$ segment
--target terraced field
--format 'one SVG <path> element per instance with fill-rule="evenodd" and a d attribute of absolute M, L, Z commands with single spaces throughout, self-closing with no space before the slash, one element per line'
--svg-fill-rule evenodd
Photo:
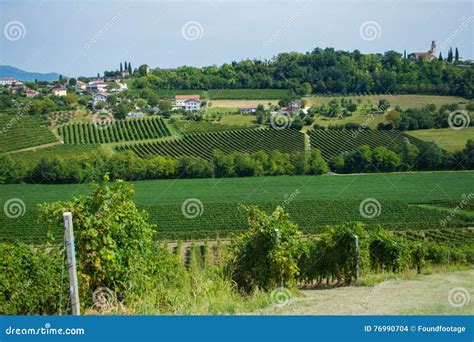
<path fill-rule="evenodd" d="M 89 144 L 112 143 L 150 139 L 162 138 L 171 135 L 169 129 L 160 117 L 119 120 L 102 125 L 94 123 L 78 123 L 63 125 L 58 128 L 58 132 L 65 144 Z"/>
<path fill-rule="evenodd" d="M 149 212 L 151 222 L 157 225 L 158 239 L 189 239 L 226 237 L 247 228 L 245 214 L 239 210 L 239 204 L 256 204 L 269 211 L 280 205 L 285 207 L 291 218 L 308 234 L 320 232 L 328 224 L 337 224 L 349 221 L 362 221 L 372 228 L 379 226 L 396 231 L 438 229 L 451 230 L 463 227 L 474 227 L 474 219 L 470 205 L 458 213 L 443 227 L 440 222 L 447 217 L 464 198 L 462 194 L 474 192 L 473 172 L 436 172 L 432 173 L 400 173 L 336 176 L 299 176 L 166 180 L 134 182 L 137 206 Z M 46 229 L 37 223 L 37 204 L 67 199 L 90 192 L 87 184 L 61 185 L 43 185 L 17 184 L 13 185 L 0 185 L 0 206 L 4 209 L 10 199 L 17 199 L 22 209 L 18 217 L 14 218 L 6 216 L 7 211 L 0 212 L 0 241 L 15 240 L 34 242 L 45 241 Z M 360 209 L 361 203 L 368 198 L 376 199 L 379 204 L 373 217 L 362 216 Z M 196 216 L 189 218 L 183 214 L 183 203 L 192 199 L 199 209 Z M 442 203 L 449 211 L 426 208 L 420 204 Z M 56 236 L 61 236 L 62 227 L 57 227 Z"/>
<path fill-rule="evenodd" d="M 393 130 L 389 131 L 383 131 L 367 129 L 368 130 L 345 130 L 323 129 L 316 129 L 308 132 L 310 139 L 311 147 L 321 149 L 324 159 L 330 159 L 331 157 L 338 156 L 345 152 L 349 152 L 357 149 L 364 145 L 368 145 L 372 148 L 383 146 L 392 150 L 396 149 L 406 138 L 411 143 L 419 147 L 423 142 L 420 140 L 402 132 Z"/>
<path fill-rule="evenodd" d="M 0 115 L 0 152 L 6 152 L 13 151 L 46 144 L 55 142 L 57 140 L 53 133 L 49 129 L 44 126 L 41 118 L 37 116 L 31 116 L 27 115 L 19 116 L 14 116 Z"/>
<path fill-rule="evenodd" d="M 207 159 L 211 159 L 214 150 L 218 149 L 226 153 L 237 152 L 256 152 L 262 150 L 270 153 L 276 150 L 287 153 L 304 151 L 304 138 L 303 134 L 295 130 L 287 129 L 283 130 L 265 129 L 242 129 L 242 130 L 189 134 L 180 139 L 174 140 L 123 145 L 116 148 L 120 151 L 124 151 L 131 150 L 139 156 L 144 157 L 154 155 L 159 155 L 172 157 L 189 156 L 195 156 Z"/>

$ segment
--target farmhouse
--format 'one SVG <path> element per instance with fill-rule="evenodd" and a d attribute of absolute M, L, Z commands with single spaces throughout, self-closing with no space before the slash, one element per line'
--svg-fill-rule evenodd
<path fill-rule="evenodd" d="M 409 54 L 407 58 L 418 59 L 421 57 L 424 57 L 428 59 L 428 60 L 432 60 L 436 58 L 436 45 L 435 41 L 432 41 L 430 50 L 429 50 L 426 52 L 414 52 Z"/>
<path fill-rule="evenodd" d="M 0 85 L 5 85 L 9 86 L 18 85 L 22 85 L 22 82 L 19 81 L 14 78 L 0 78 Z"/>
<path fill-rule="evenodd" d="M 66 96 L 67 94 L 67 92 L 65 88 L 61 87 L 56 87 L 52 89 L 52 94 L 55 96 Z"/>
<path fill-rule="evenodd" d="M 201 104 L 200 95 L 176 95 L 174 101 L 173 110 L 176 110 L 183 109 L 187 111 L 199 111 L 201 108 Z"/>

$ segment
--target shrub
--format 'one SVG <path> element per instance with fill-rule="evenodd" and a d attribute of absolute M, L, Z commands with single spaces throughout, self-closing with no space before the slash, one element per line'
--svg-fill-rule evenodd
<path fill-rule="evenodd" d="M 355 235 L 359 236 L 359 252 L 358 256 L 359 266 L 359 270 L 362 271 L 367 267 L 368 261 L 368 253 L 367 234 L 363 224 L 359 223 L 350 223 L 333 227 L 329 227 L 327 231 L 321 235 L 319 240 L 310 240 L 306 243 L 306 247 L 302 256 L 299 261 L 299 265 L 302 270 L 300 278 L 308 282 L 316 279 L 320 282 L 324 279 L 344 282 L 349 283 L 355 279 Z"/>
<path fill-rule="evenodd" d="M 246 293 L 258 288 L 268 290 L 278 286 L 291 286 L 299 271 L 297 263 L 299 257 L 302 252 L 300 239 L 301 233 L 297 225 L 290 222 L 288 215 L 280 206 L 270 216 L 256 207 L 243 207 L 248 213 L 249 230 L 236 238 L 233 242 L 229 264 L 232 278 L 240 289 Z"/>
<path fill-rule="evenodd" d="M 61 225 L 62 213 L 68 211 L 72 212 L 75 235 L 79 282 L 82 307 L 91 305 L 92 294 L 96 289 L 104 287 L 108 288 L 117 294 L 118 300 L 122 300 L 128 292 L 133 290 L 134 285 L 155 275 L 163 269 L 170 270 L 153 280 L 151 284 L 156 284 L 160 281 L 164 287 L 170 279 L 179 278 L 180 268 L 166 250 L 155 245 L 153 241 L 154 227 L 147 222 L 147 213 L 137 209 L 133 201 L 134 191 L 132 186 L 119 181 L 109 185 L 107 175 L 102 183 L 94 188 L 91 195 L 79 197 L 67 202 L 59 202 L 40 205 L 41 216 L 43 221 L 50 227 Z"/>
<path fill-rule="evenodd" d="M 408 267 L 409 257 L 409 253 L 406 242 L 403 238 L 396 236 L 393 233 L 380 229 L 373 234 L 369 245 L 371 265 L 373 270 L 385 270 L 394 272 L 398 272 Z"/>
<path fill-rule="evenodd" d="M 67 267 L 63 262 L 56 248 L 48 252 L 41 249 L 36 249 L 24 244 L 10 244 L 2 243 L 0 246 L 0 314 L 5 315 L 29 315 L 33 314 L 46 315 L 60 314 L 61 306 L 66 306 L 68 300 L 69 292 L 67 286 Z M 63 284 L 61 281 L 64 274 L 65 278 Z M 63 267 L 63 274 L 61 272 L 61 267 Z"/>

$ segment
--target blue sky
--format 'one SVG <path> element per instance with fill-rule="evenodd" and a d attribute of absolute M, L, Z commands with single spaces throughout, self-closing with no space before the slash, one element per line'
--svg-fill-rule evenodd
<path fill-rule="evenodd" d="M 28 71 L 57 72 L 70 76 L 92 75 L 116 68 L 121 61 L 128 60 L 135 66 L 146 63 L 153 67 L 174 67 L 182 65 L 205 66 L 249 58 L 269 58 L 280 52 L 296 51 L 305 52 L 317 47 L 333 47 L 340 50 L 358 49 L 364 53 L 390 51 L 428 51 L 432 40 L 436 40 L 439 49 L 446 57 L 449 46 L 459 47 L 461 57 L 474 59 L 473 35 L 474 21 L 473 1 L 424 1 L 416 0 L 378 1 L 283 1 L 243 0 L 237 1 L 215 0 L 189 1 L 53 1 L 0 0 L 0 26 L 1 30 L 0 64 L 12 65 Z"/>

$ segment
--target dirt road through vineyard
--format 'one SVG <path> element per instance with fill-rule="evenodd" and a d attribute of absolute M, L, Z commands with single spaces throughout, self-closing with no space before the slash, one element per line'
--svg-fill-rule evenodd
<path fill-rule="evenodd" d="M 419 276 L 414 280 L 391 280 L 385 281 L 375 286 L 359 286 L 343 287 L 321 290 L 300 290 L 301 296 L 292 299 L 285 305 L 269 307 L 254 313 L 260 315 L 390 315 L 474 315 L 474 270 L 468 270 L 445 273 L 440 273 Z"/>

